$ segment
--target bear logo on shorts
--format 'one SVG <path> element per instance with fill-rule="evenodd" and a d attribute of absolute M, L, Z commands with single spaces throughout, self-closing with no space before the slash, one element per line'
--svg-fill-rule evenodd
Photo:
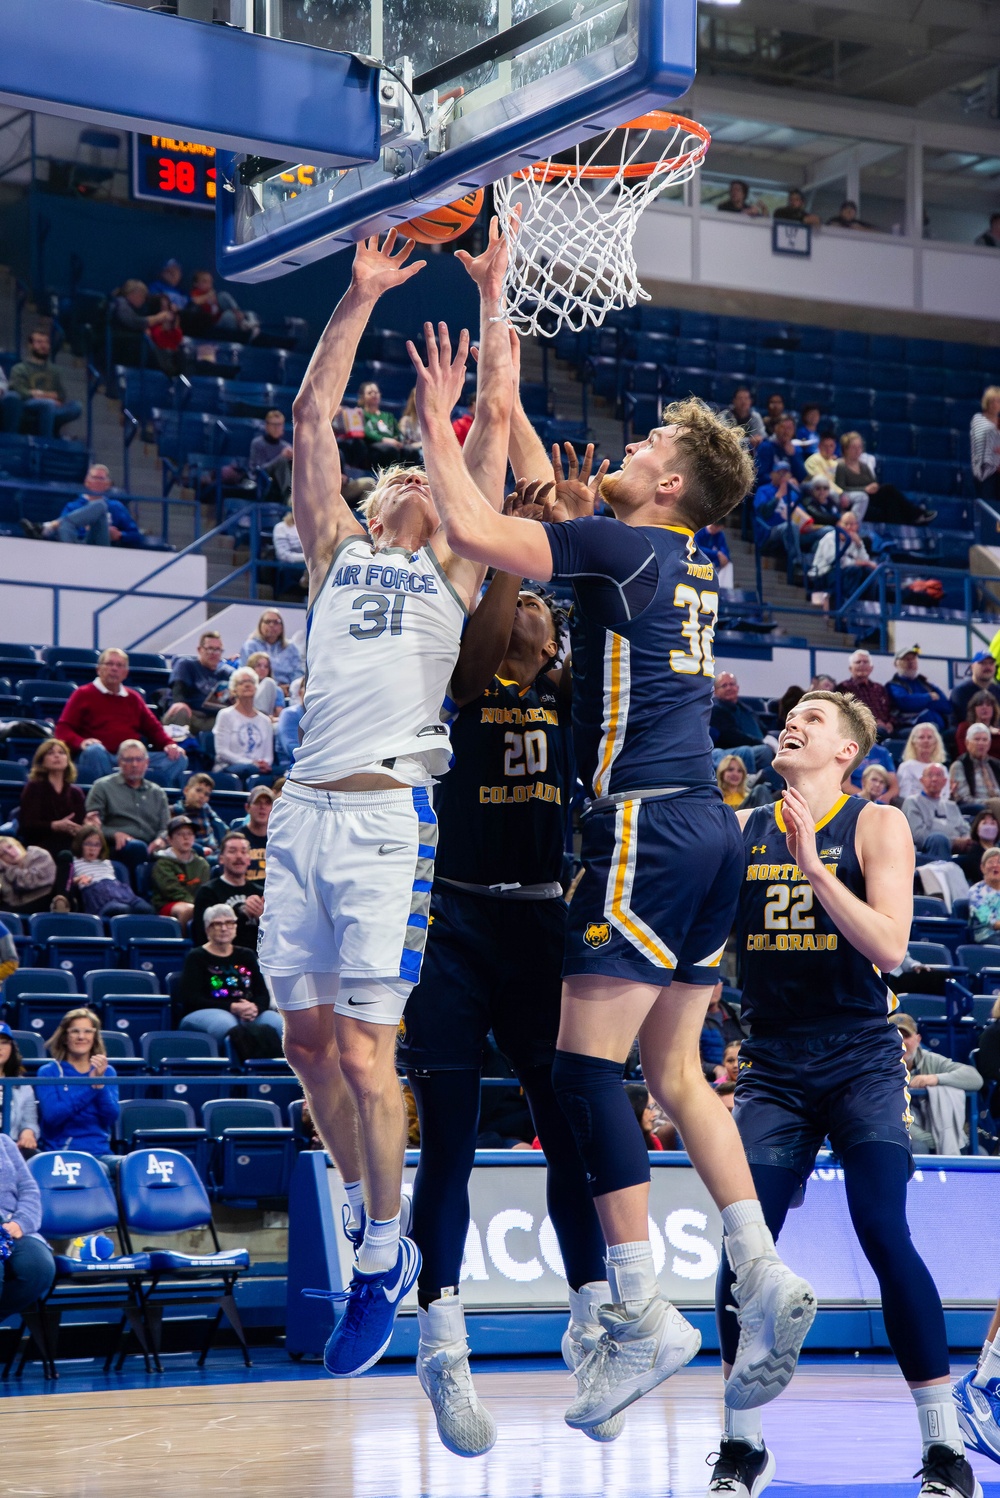
<path fill-rule="evenodd" d="M 584 933 L 584 942 L 592 948 L 600 948 L 611 940 L 611 928 L 608 922 L 597 923 L 592 921 L 587 927 Z"/>

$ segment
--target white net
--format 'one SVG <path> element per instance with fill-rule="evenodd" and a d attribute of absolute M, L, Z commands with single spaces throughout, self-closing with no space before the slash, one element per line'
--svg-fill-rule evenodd
<path fill-rule="evenodd" d="M 686 183 L 702 163 L 710 138 L 703 127 L 679 116 L 656 111 L 575 149 L 572 159 L 557 161 L 550 158 L 494 184 L 496 211 L 512 249 L 505 283 L 506 317 L 520 332 L 553 335 L 563 327 L 578 331 L 601 323 L 608 312 L 649 299 L 640 282 L 633 252 L 634 233 L 641 213 L 667 186 Z M 520 226 L 512 233 L 516 207 L 520 208 Z"/>

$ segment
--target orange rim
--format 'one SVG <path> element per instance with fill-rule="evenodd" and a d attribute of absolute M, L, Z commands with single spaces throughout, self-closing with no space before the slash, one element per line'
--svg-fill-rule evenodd
<path fill-rule="evenodd" d="M 607 180 L 620 176 L 625 180 L 638 180 L 662 173 L 684 169 L 693 159 L 703 157 L 711 141 L 710 132 L 699 123 L 682 116 L 665 111 L 653 110 L 618 127 L 624 130 L 632 129 L 664 132 L 679 129 L 698 138 L 698 145 L 673 157 L 659 161 L 631 163 L 624 165 L 577 165 L 542 161 L 513 173 L 515 178 L 543 183 L 568 178 Z"/>

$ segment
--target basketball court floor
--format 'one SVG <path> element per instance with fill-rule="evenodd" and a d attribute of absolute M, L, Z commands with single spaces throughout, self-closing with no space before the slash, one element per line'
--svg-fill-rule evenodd
<path fill-rule="evenodd" d="M 721 1406 L 718 1370 L 707 1358 L 630 1409 L 625 1432 L 616 1443 L 601 1447 L 565 1427 L 562 1416 L 573 1386 L 566 1372 L 552 1360 L 483 1364 L 476 1385 L 498 1420 L 498 1443 L 486 1459 L 464 1460 L 450 1455 L 438 1442 L 430 1409 L 408 1364 L 387 1364 L 381 1374 L 335 1383 L 314 1367 L 291 1364 L 280 1353 L 244 1375 L 217 1358 L 215 1371 L 202 1376 L 185 1356 L 160 1380 L 122 1378 L 79 1392 L 28 1394 L 5 1402 L 0 1494 L 26 1498 L 209 1498 L 224 1492 L 232 1498 L 424 1498 L 702 1498 L 709 1477 L 704 1458 L 717 1447 Z M 765 1414 L 765 1431 L 779 1461 L 771 1491 L 801 1498 L 911 1498 L 920 1453 L 915 1418 L 906 1388 L 891 1362 L 805 1360 L 790 1388 Z M 1000 1466 L 972 1457 L 986 1498 L 1000 1498 Z M 60 1383 L 67 1390 L 90 1380 L 70 1366 Z"/>

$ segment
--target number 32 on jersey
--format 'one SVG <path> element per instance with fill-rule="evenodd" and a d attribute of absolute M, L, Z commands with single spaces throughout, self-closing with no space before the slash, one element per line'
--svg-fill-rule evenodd
<path fill-rule="evenodd" d="M 717 591 L 700 591 L 686 583 L 678 583 L 675 589 L 673 601 L 675 607 L 687 611 L 687 618 L 681 629 L 681 634 L 688 644 L 689 651 L 671 650 L 669 660 L 671 669 L 680 674 L 691 675 L 702 674 L 713 678 L 715 674 L 713 644 L 718 620 L 719 600 Z"/>

